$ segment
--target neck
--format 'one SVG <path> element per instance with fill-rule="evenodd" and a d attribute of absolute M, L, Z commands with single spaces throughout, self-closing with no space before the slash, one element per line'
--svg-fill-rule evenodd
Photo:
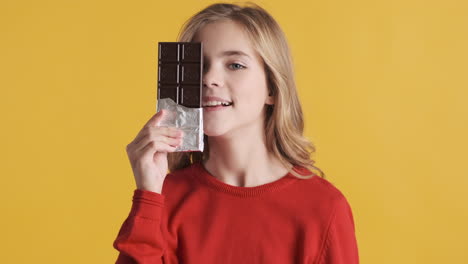
<path fill-rule="evenodd" d="M 209 151 L 209 156 L 208 160 L 204 162 L 204 167 L 215 177 L 226 184 L 243 187 L 251 187 L 265 184 L 277 180 L 287 174 L 288 170 L 282 165 L 278 159 L 268 152 L 266 145 L 265 134 L 260 122 L 257 127 L 251 126 L 235 131 L 231 131 L 230 135 L 225 135 L 214 137 L 208 137 Z"/>

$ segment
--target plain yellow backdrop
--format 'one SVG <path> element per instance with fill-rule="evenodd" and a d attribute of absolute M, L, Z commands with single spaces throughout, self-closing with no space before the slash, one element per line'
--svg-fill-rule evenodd
<path fill-rule="evenodd" d="M 306 134 L 317 147 L 314 159 L 327 176 L 347 197 L 353 209 L 361 263 L 468 263 L 468 171 L 467 167 L 468 133 L 468 6 L 466 1 L 380 0 L 269 1 L 255 1 L 271 12 L 286 32 L 294 57 L 299 92 L 305 116 Z M 130 209 L 132 193 L 135 186 L 125 147 L 156 110 L 157 41 L 174 41 L 183 21 L 213 1 L 2 1 L 0 5 L 1 173 L 0 263 L 114 263 L 118 253 L 111 245 Z"/>

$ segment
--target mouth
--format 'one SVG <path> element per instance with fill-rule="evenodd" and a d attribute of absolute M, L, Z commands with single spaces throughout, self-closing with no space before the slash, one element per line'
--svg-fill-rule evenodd
<path fill-rule="evenodd" d="M 209 108 L 224 107 L 228 107 L 233 105 L 233 103 L 232 102 L 222 101 L 224 102 L 218 101 L 206 101 L 208 102 L 204 102 L 202 105 L 203 108 Z"/>

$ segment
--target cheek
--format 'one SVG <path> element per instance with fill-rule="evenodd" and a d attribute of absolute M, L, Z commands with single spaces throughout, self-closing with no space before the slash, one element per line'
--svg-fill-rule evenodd
<path fill-rule="evenodd" d="M 247 74 L 239 78 L 233 82 L 234 93 L 238 96 L 241 101 L 254 103 L 258 104 L 258 102 L 264 103 L 264 101 L 268 92 L 265 77 L 261 71 L 252 71 Z"/>

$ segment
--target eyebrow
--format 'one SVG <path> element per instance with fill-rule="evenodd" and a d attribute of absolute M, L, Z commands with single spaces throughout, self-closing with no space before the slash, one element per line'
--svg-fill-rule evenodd
<path fill-rule="evenodd" d="M 249 55 L 242 51 L 236 50 L 229 50 L 227 51 L 221 52 L 221 56 L 232 56 L 236 55 L 240 56 L 244 56 L 250 59 L 252 58 Z"/>

